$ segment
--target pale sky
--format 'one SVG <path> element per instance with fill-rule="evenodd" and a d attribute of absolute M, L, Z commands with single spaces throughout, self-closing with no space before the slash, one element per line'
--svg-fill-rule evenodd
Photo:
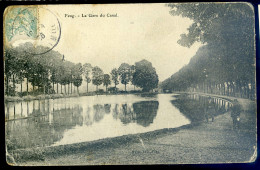
<path fill-rule="evenodd" d="M 191 20 L 186 18 L 170 16 L 169 11 L 170 8 L 164 6 L 164 4 L 137 4 L 117 5 L 79 5 L 49 6 L 48 8 L 56 13 L 61 23 L 62 32 L 60 42 L 54 49 L 65 55 L 65 59 L 73 62 L 90 63 L 94 66 L 98 66 L 102 68 L 105 73 L 109 73 L 114 67 L 118 68 L 122 62 L 132 64 L 143 59 L 149 60 L 156 69 L 160 81 L 163 81 L 189 62 L 190 58 L 194 56 L 201 44 L 197 43 L 190 48 L 180 46 L 177 41 L 182 33 L 187 32 L 187 28 L 192 24 Z M 117 13 L 118 17 L 112 18 L 104 17 L 106 18 L 86 18 L 78 17 L 73 19 L 65 17 L 65 14 L 73 15 L 92 14 L 100 15 L 101 13 L 105 14 L 109 13 L 112 14 Z"/>
<path fill-rule="evenodd" d="M 176 16 L 169 15 L 170 8 L 165 6 L 165 4 L 112 4 L 110 5 L 57 5 L 45 6 L 57 16 L 61 24 L 61 35 L 60 40 L 54 50 L 59 52 L 65 56 L 65 60 L 71 61 L 75 63 L 81 62 L 83 64 L 87 62 L 94 66 L 99 66 L 106 73 L 110 73 L 113 68 L 118 68 L 121 63 L 125 62 L 131 65 L 143 59 L 150 61 L 155 68 L 159 77 L 159 81 L 165 80 L 189 62 L 201 45 L 200 43 L 196 43 L 190 48 L 180 46 L 177 42 L 181 34 L 187 32 L 187 28 L 192 24 L 192 20 Z M 118 17 L 80 17 L 83 15 L 95 14 L 99 16 L 102 14 L 106 15 L 109 14 L 117 14 Z M 65 17 L 66 14 L 78 16 L 74 18 Z"/>

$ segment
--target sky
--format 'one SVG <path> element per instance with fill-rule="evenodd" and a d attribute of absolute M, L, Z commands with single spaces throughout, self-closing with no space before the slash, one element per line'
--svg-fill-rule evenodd
<path fill-rule="evenodd" d="M 125 62 L 129 64 L 133 64 L 143 59 L 150 61 L 155 68 L 159 77 L 159 81 L 165 80 L 182 67 L 189 62 L 190 58 L 194 56 L 201 44 L 197 43 L 190 48 L 180 46 L 177 42 L 181 34 L 187 32 L 187 28 L 193 23 L 190 19 L 186 18 L 171 16 L 169 13 L 169 8 L 162 4 L 136 4 L 120 5 L 84 5 L 62 6 L 60 9 L 53 5 L 47 8 L 56 13 L 61 23 L 61 27 L 62 31 L 60 40 L 58 44 L 54 49 L 64 54 L 66 60 L 84 63 L 88 62 L 93 66 L 98 66 L 103 69 L 104 73 L 109 73 L 114 67 L 118 68 L 121 63 Z M 83 18 L 71 18 L 65 17 L 65 14 L 70 15 L 95 14 L 99 15 L 102 14 L 117 14 L 119 17 L 91 18 L 87 17 Z"/>
<path fill-rule="evenodd" d="M 43 7 L 53 12 L 57 17 L 61 24 L 61 36 L 57 45 L 53 50 L 58 51 L 65 56 L 65 60 L 71 61 L 75 63 L 89 63 L 93 66 L 99 66 L 106 73 L 110 73 L 113 68 L 118 68 L 120 64 L 125 62 L 131 65 L 143 59 L 150 61 L 155 68 L 160 81 L 165 80 L 189 62 L 201 45 L 200 43 L 196 43 L 190 48 L 180 46 L 177 42 L 181 34 L 188 32 L 187 28 L 194 22 L 192 20 L 178 16 L 173 16 L 169 14 L 170 8 L 165 6 L 165 4 L 106 4 L 104 5 L 52 5 Z M 99 16 L 99 17 L 81 17 L 90 14 Z M 108 17 L 107 14 L 116 14 L 118 17 Z M 100 17 L 103 13 L 106 17 Z M 68 16 L 75 15 L 74 18 Z M 45 21 L 48 21 L 48 17 L 46 17 Z"/>

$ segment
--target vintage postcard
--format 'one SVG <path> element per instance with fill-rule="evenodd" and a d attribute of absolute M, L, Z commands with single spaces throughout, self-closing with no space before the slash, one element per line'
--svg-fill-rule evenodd
<path fill-rule="evenodd" d="M 49 5 L 9 6 L 4 10 L 3 31 L 4 52 L 5 122 L 6 160 L 9 165 L 19 166 L 78 165 L 119 165 L 154 164 L 187 164 L 240 163 L 254 162 L 257 156 L 256 127 L 256 65 L 254 7 L 248 3 L 171 3 L 141 4 Z"/>

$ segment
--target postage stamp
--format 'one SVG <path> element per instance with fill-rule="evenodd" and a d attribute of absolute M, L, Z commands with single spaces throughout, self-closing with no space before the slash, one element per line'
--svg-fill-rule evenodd
<path fill-rule="evenodd" d="M 79 165 L 187 164 L 246 163 L 254 162 L 257 157 L 256 98 L 256 72 L 255 7 L 248 3 L 239 2 L 233 3 L 193 3 L 111 4 L 65 5 L 46 5 L 10 6 L 5 9 L 3 22 L 4 54 L 4 89 L 6 162 L 10 165 L 20 166 Z"/>
<path fill-rule="evenodd" d="M 58 44 L 61 34 L 61 26 L 59 21 L 55 14 L 48 9 L 43 7 L 35 6 L 15 6 L 8 8 L 5 12 L 5 19 L 4 23 L 5 29 L 5 43 L 8 45 L 12 45 L 16 46 L 24 42 L 30 42 L 34 45 L 32 47 L 28 48 L 27 52 L 39 55 L 47 52 L 51 50 Z"/>

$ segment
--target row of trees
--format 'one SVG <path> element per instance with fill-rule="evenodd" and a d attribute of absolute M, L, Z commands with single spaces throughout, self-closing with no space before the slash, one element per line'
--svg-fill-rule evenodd
<path fill-rule="evenodd" d="M 5 79 L 5 91 L 6 95 L 16 95 L 16 84 L 20 84 L 20 94 L 23 95 L 23 88 L 22 86 L 25 79 L 26 83 L 26 92 L 27 96 L 31 90 L 29 88 L 29 82 L 32 86 L 32 91 L 47 94 L 54 93 L 54 84 L 57 84 L 56 89 L 58 92 L 60 83 L 60 93 L 72 93 L 73 86 L 75 91 L 75 87 L 79 87 L 82 83 L 82 77 L 81 75 L 83 70 L 81 63 L 74 64 L 74 63 L 64 60 L 64 56 L 63 56 L 58 52 L 52 50 L 47 53 L 39 55 L 33 55 L 31 52 L 32 50 L 41 50 L 46 47 L 38 47 L 35 49 L 31 43 L 26 43 L 17 47 L 5 48 L 4 59 L 5 63 L 4 67 Z M 38 87 L 37 89 L 34 87 Z"/>
<path fill-rule="evenodd" d="M 193 4 L 170 4 L 171 9 L 170 13 L 173 15 L 178 15 L 192 19 L 194 22 L 190 27 L 187 34 L 182 34 L 178 43 L 183 46 L 190 47 L 196 42 L 200 42 L 205 45 L 199 49 L 196 54 L 191 60 L 189 64 L 185 66 L 161 84 L 162 89 L 172 91 L 195 91 L 235 96 L 250 98 L 254 98 L 255 94 L 255 60 L 254 37 L 254 15 L 252 7 L 245 3 L 195 3 Z"/>
<path fill-rule="evenodd" d="M 60 53 L 52 50 L 47 53 L 39 55 L 34 55 L 30 53 L 32 49 L 35 50 L 30 42 L 14 48 L 5 48 L 5 87 L 5 91 L 6 95 L 15 95 L 16 84 L 20 84 L 21 88 L 20 94 L 23 94 L 23 88 L 22 86 L 25 79 L 26 81 L 26 94 L 29 95 L 29 83 L 33 86 L 32 92 L 38 91 L 40 93 L 46 94 L 59 93 L 57 92 L 68 94 L 73 93 L 73 86 L 75 91 L 75 86 L 78 93 L 78 87 L 82 85 L 83 75 L 87 84 L 87 91 L 88 93 L 89 82 L 96 86 L 96 90 L 98 91 L 98 86 L 103 84 L 106 88 L 113 83 L 115 91 L 119 81 L 125 86 L 125 92 L 127 84 L 132 83 L 132 85 L 142 88 L 145 91 L 150 91 L 158 86 L 158 76 L 156 73 L 155 69 L 149 61 L 143 60 L 134 64 L 136 65 L 130 65 L 126 63 L 122 63 L 119 68 L 114 68 L 110 74 L 105 74 L 101 68 L 97 66 L 93 66 L 88 63 L 83 64 L 79 63 L 75 64 L 69 61 L 66 61 Z M 37 47 L 41 49 L 45 47 Z M 56 83 L 56 89 L 54 88 Z M 36 91 L 35 87 L 38 87 Z"/>

